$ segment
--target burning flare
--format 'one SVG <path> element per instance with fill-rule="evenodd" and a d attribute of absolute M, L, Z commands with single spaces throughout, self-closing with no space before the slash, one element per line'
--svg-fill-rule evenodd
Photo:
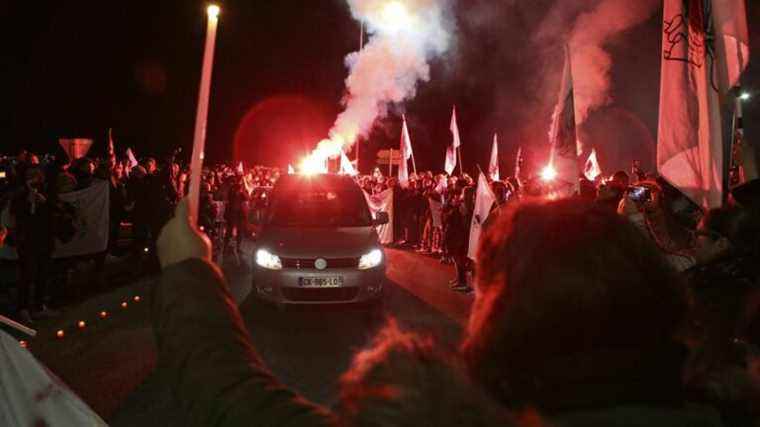
<path fill-rule="evenodd" d="M 556 179 L 558 174 L 554 167 L 551 165 L 547 165 L 541 172 L 541 178 L 543 181 L 548 182 L 552 181 Z"/>
<path fill-rule="evenodd" d="M 346 58 L 349 75 L 346 80 L 346 93 L 344 99 L 344 110 L 338 117 L 327 139 L 321 141 L 313 152 L 301 162 L 301 171 L 326 171 L 327 159 L 339 157 L 342 152 L 348 152 L 359 137 L 368 134 L 377 119 L 387 115 L 389 105 L 400 103 L 415 96 L 418 82 L 430 80 L 429 61 L 445 53 L 451 41 L 451 32 L 447 27 L 446 11 L 444 7 L 446 0 L 347 0 L 354 18 L 366 25 L 370 39 L 361 51 L 351 53 Z"/>

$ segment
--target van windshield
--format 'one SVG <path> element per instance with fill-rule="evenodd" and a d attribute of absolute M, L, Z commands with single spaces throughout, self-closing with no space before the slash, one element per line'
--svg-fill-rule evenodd
<path fill-rule="evenodd" d="M 292 187 L 274 196 L 271 207 L 270 218 L 271 225 L 285 227 L 364 227 L 372 225 L 372 219 L 365 199 L 361 191 L 357 188 L 329 188 L 315 184 L 301 187 Z"/>

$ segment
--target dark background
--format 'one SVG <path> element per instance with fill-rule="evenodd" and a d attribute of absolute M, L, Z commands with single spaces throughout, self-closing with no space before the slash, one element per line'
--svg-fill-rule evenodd
<path fill-rule="evenodd" d="M 93 155 L 104 152 L 108 127 L 113 127 L 118 152 L 131 145 L 139 155 L 162 155 L 179 146 L 187 153 L 191 147 L 205 28 L 205 2 L 193 0 L 178 0 L 114 2 L 108 1 L 25 2 L 1 0 L 0 5 L 4 50 L 0 64 L 3 93 L 0 103 L 1 153 L 14 153 L 23 147 L 39 152 L 56 151 L 58 137 L 84 137 L 96 139 Z M 213 161 L 232 159 L 278 166 L 294 163 L 324 137 L 339 111 L 346 71 L 343 58 L 359 45 L 359 29 L 343 0 L 244 1 L 225 0 L 222 7 L 208 128 L 207 159 Z M 532 36 L 556 1 L 462 0 L 455 4 L 456 41 L 449 54 L 433 63 L 431 82 L 421 84 L 417 97 L 378 123 L 371 136 L 362 143 L 362 170 L 373 167 L 376 149 L 398 146 L 401 111 L 407 114 L 418 168 L 442 170 L 452 104 L 457 104 L 465 165 L 471 171 L 476 163 L 487 166 L 493 132 L 500 133 L 502 174 L 511 173 L 515 151 L 519 145 L 541 157 L 546 151 L 551 110 L 558 88 L 564 38 L 575 17 L 568 16 L 545 45 L 537 46 Z M 608 45 L 614 58 L 612 104 L 593 112 L 580 132 L 587 146 L 597 146 L 605 172 L 626 167 L 635 157 L 651 168 L 654 162 L 659 88 L 661 14 L 656 14 L 646 23 L 614 37 Z M 760 2 L 749 1 L 748 10 L 753 49 L 751 67 L 743 83 L 755 96 L 745 109 L 748 137 L 758 140 L 760 110 L 760 33 Z"/>

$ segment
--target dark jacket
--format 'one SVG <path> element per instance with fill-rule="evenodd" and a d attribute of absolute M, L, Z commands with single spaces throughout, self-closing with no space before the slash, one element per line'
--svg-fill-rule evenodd
<path fill-rule="evenodd" d="M 215 266 L 196 258 L 164 269 L 159 286 L 155 287 L 152 305 L 153 323 L 158 349 L 159 365 L 168 372 L 169 381 L 179 402 L 187 411 L 195 425 L 206 426 L 326 426 L 332 423 L 331 415 L 325 410 L 306 401 L 279 383 L 267 370 L 250 341 L 249 335 L 235 306 L 223 276 Z"/>

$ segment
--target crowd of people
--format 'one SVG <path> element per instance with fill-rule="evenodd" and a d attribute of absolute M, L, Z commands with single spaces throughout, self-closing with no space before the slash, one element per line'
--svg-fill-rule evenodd
<path fill-rule="evenodd" d="M 185 202 L 181 204 L 159 239 L 158 250 L 164 272 L 152 307 L 160 360 L 168 371 L 177 397 L 199 425 L 399 426 L 611 425 L 630 426 L 755 426 L 760 418 L 760 273 L 760 183 L 753 152 L 740 155 L 746 182 L 732 190 L 725 207 L 704 213 L 657 176 L 620 172 L 598 182 L 580 181 L 576 195 L 555 199 L 552 185 L 529 181 L 517 188 L 495 183 L 512 191 L 490 215 L 477 255 L 475 300 L 460 348 L 449 352 L 429 336 L 404 331 L 391 321 L 368 348 L 358 353 L 340 380 L 341 394 L 333 408 L 317 406 L 276 380 L 257 354 L 220 270 L 212 263 L 208 241 L 189 224 Z M 424 247 L 426 216 L 412 201 L 429 193 L 432 183 L 422 178 L 398 193 L 408 204 L 400 215 L 404 238 Z M 472 186 L 465 177 L 450 185 L 462 201 L 443 200 L 441 204 L 467 203 Z M 397 183 L 376 177 L 359 180 L 372 192 L 396 187 Z"/>
<path fill-rule="evenodd" d="M 507 425 L 530 421 L 531 425 L 755 425 L 760 416 L 760 184 L 754 152 L 746 150 L 738 155 L 745 183 L 733 188 L 724 207 L 705 212 L 665 181 L 637 166 L 593 181 L 581 177 L 572 196 L 556 200 L 557 186 L 534 175 L 489 182 L 497 203 L 488 217 L 482 219 L 485 231 L 476 261 L 468 258 L 469 230 L 476 200 L 476 182 L 470 177 L 419 172 L 403 183 L 378 171 L 355 179 L 369 195 L 393 189 L 395 245 L 436 257 L 457 267 L 451 288 L 476 295 L 466 335 L 459 351 L 446 355 L 431 338 L 415 336 L 391 325 L 380 334 L 371 348 L 359 353 L 343 379 L 340 403 L 331 411 L 309 403 L 273 379 L 256 354 L 211 253 L 228 248 L 238 255 L 253 212 L 266 205 L 267 193 L 282 172 L 274 168 L 219 165 L 203 169 L 199 227 L 218 247 L 212 248 L 187 219 L 188 171 L 172 157 L 162 162 L 150 157 L 134 163 L 111 155 L 101 160 L 39 156 L 26 152 L 0 161 L 1 241 L 17 251 L 19 275 L 16 318 L 27 323 L 53 315 L 49 285 L 57 263 L 51 258 L 56 244 L 72 238 L 77 224 L 61 195 L 86 189 L 98 180 L 110 183 L 109 250 L 92 255 L 101 266 L 107 253 L 125 255 L 117 243 L 126 223 L 132 224 L 132 245 L 125 251 L 147 262 L 154 251 L 163 271 L 153 309 L 160 356 L 173 375 L 176 393 L 201 424 L 235 423 L 249 418 L 277 425 Z"/>
<path fill-rule="evenodd" d="M 171 217 L 178 201 L 188 192 L 188 172 L 173 155 L 163 161 L 148 156 L 138 162 L 118 158 L 112 154 L 101 159 L 85 157 L 70 161 L 65 154 L 39 156 L 22 150 L 17 156 L 0 158 L 0 202 L 2 247 L 11 249 L 18 268 L 13 317 L 29 325 L 39 318 L 58 316 L 54 307 L 59 304 L 60 289 L 51 289 L 50 284 L 55 281 L 58 288 L 66 286 L 66 272 L 85 257 L 94 260 L 99 282 L 105 281 L 104 268 L 107 256 L 134 257 L 138 264 L 138 274 L 158 271 L 155 256 L 155 242 L 162 227 Z M 199 220 L 210 235 L 219 236 L 221 245 L 228 245 L 231 238 L 237 244 L 232 247 L 236 254 L 243 236 L 248 232 L 247 223 L 250 207 L 255 205 L 258 189 L 271 188 L 280 171 L 271 168 L 257 167 L 244 171 L 225 165 L 204 168 Z M 84 224 L 78 222 L 76 208 L 62 199 L 62 195 L 88 189 L 96 182 L 106 182 L 109 186 L 109 201 L 108 218 L 108 249 L 72 259 L 53 259 L 56 245 L 68 243 Z M 119 244 L 129 235 L 127 247 Z"/>

